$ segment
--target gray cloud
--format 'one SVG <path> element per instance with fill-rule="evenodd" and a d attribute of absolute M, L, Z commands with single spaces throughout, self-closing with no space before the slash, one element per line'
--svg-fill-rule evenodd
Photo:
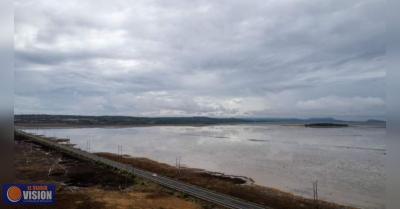
<path fill-rule="evenodd" d="M 256 1 L 156 1 L 73 1 L 62 4 L 49 0 L 15 1 L 16 113 L 49 113 L 111 115 L 115 114 L 155 116 L 162 115 L 248 116 L 299 117 L 333 116 L 343 118 L 384 117 L 384 84 L 385 74 L 383 59 L 385 52 L 384 33 L 385 25 L 384 18 L 379 15 L 384 4 L 377 0 L 350 0 Z"/>

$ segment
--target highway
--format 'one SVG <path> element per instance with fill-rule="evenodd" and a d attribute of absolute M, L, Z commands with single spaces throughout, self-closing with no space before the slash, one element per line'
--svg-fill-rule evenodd
<path fill-rule="evenodd" d="M 223 194 L 218 193 L 213 191 L 189 184 L 140 169 L 132 167 L 134 166 L 121 163 L 104 158 L 83 150 L 57 143 L 45 137 L 24 132 L 20 130 L 16 130 L 17 133 L 22 135 L 37 143 L 50 148 L 55 149 L 67 155 L 83 160 L 97 163 L 118 171 L 126 173 L 146 179 L 171 189 L 205 200 L 209 202 L 233 209 L 273 209 L 268 207 L 263 206 L 243 200 L 238 198 Z"/>

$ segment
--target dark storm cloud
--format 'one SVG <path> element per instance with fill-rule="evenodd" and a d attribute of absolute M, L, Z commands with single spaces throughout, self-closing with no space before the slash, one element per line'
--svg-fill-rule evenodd
<path fill-rule="evenodd" d="M 383 117 L 384 111 L 384 82 L 385 72 L 382 59 L 385 53 L 383 34 L 385 29 L 384 19 L 380 17 L 382 2 L 376 0 L 328 1 L 305 0 L 301 1 L 147 1 L 71 1 L 61 4 L 57 1 L 34 0 L 15 2 L 16 15 L 15 42 L 17 76 L 16 99 L 16 113 L 38 113 L 157 115 L 257 116 L 307 117 L 334 116 L 345 118 Z"/>

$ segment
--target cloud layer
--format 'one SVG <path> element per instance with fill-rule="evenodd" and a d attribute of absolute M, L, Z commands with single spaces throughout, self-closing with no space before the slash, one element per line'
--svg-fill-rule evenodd
<path fill-rule="evenodd" d="M 320 1 L 316 0 L 186 1 L 139 0 L 133 1 L 77 1 L 73 0 L 61 3 L 53 0 L 16 0 L 15 5 L 16 113 L 41 113 L 107 115 L 180 116 L 201 115 L 205 116 L 270 117 L 323 117 L 356 118 L 383 117 L 385 111 L 384 92 L 385 71 L 383 66 L 385 21 L 380 13 L 383 3 L 377 0 L 334 0 Z"/>

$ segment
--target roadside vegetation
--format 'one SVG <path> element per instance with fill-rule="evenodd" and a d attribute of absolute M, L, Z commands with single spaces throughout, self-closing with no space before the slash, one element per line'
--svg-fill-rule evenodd
<path fill-rule="evenodd" d="M 81 209 L 199 209 L 203 208 L 212 209 L 218 209 L 219 207 L 203 201 L 189 197 L 180 193 L 162 187 L 139 178 L 127 178 L 124 176 L 99 167 L 93 164 L 76 160 L 35 144 L 20 140 L 16 138 L 14 159 L 16 183 L 55 183 L 57 188 L 56 199 L 56 204 L 47 206 L 12 206 L 8 207 L 21 209 L 30 208 Z"/>

